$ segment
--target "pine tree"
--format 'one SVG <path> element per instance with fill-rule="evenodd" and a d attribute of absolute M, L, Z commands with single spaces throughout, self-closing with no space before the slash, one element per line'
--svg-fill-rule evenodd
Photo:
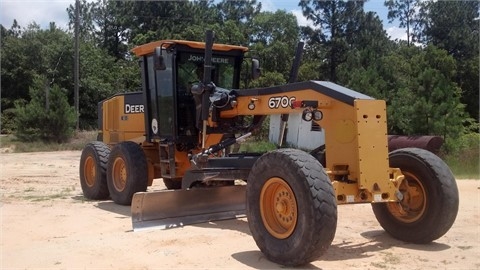
<path fill-rule="evenodd" d="M 68 104 L 67 96 L 62 89 L 56 85 L 50 88 L 45 79 L 46 78 L 38 77 L 34 80 L 34 85 L 30 89 L 31 100 L 26 105 L 21 102 L 16 102 L 15 106 L 16 124 L 16 135 L 18 139 L 26 141 L 33 141 L 58 142 L 56 143 L 66 142 L 73 134 L 76 119 L 74 108 Z"/>

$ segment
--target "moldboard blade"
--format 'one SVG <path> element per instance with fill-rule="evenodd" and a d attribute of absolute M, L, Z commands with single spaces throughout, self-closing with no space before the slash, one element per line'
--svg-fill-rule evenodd
<path fill-rule="evenodd" d="M 236 186 L 231 186 L 208 188 L 198 188 L 186 190 L 170 190 L 151 192 L 140 192 L 134 194 L 131 207 L 132 215 L 132 223 L 134 231 L 156 228 L 165 229 L 179 227 L 190 224 L 200 223 L 217 220 L 232 219 L 245 215 L 246 207 L 246 185 L 238 185 Z"/>

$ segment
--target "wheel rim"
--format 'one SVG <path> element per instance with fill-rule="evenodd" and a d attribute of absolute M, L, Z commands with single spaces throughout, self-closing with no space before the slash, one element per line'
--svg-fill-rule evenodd
<path fill-rule="evenodd" d="M 113 184 L 116 190 L 120 192 L 124 190 L 126 185 L 127 177 L 127 172 L 124 160 L 121 158 L 116 158 L 113 165 Z"/>
<path fill-rule="evenodd" d="M 275 177 L 269 179 L 262 188 L 260 198 L 260 210 L 263 223 L 268 232 L 273 236 L 279 239 L 284 239 L 290 236 L 294 231 L 297 221 L 297 204 L 294 192 L 293 192 L 287 182 L 279 178 Z"/>
<path fill-rule="evenodd" d="M 406 223 L 412 223 L 418 220 L 422 217 L 425 212 L 426 206 L 426 196 L 425 189 L 420 180 L 414 175 L 410 173 L 406 172 L 401 172 L 404 174 L 405 178 L 399 188 L 403 195 L 403 201 L 396 203 L 388 203 L 387 207 L 392 214 L 400 221 Z"/>
<path fill-rule="evenodd" d="M 86 183 L 88 187 L 93 187 L 95 183 L 96 175 L 96 165 L 95 161 L 93 157 L 90 156 L 86 158 L 83 170 L 84 170 L 84 174 L 85 182 Z"/>

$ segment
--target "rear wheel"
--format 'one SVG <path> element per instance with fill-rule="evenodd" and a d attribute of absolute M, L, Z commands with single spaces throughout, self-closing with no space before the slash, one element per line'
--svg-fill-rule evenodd
<path fill-rule="evenodd" d="M 111 198 L 115 203 L 123 205 L 130 205 L 132 200 L 133 194 L 137 192 L 142 192 L 146 191 L 148 183 L 148 177 L 147 162 L 142 148 L 137 143 L 126 141 L 128 142 L 121 142 L 114 146 L 110 154 L 107 169 L 107 183 Z"/>
<path fill-rule="evenodd" d="M 288 266 L 296 266 L 303 265 L 319 258 L 328 248 L 333 240 L 336 231 L 337 217 L 336 201 L 332 184 L 320 163 L 312 156 L 302 151 L 293 149 L 280 149 L 265 154 L 256 161 L 249 175 L 247 183 L 247 216 L 249 226 L 256 244 L 269 260 Z"/>
<path fill-rule="evenodd" d="M 110 150 L 106 143 L 96 141 L 87 144 L 82 151 L 80 162 L 80 181 L 84 197 L 88 199 L 97 200 L 107 199 L 109 197 L 109 193 L 106 178 L 106 171 Z"/>
<path fill-rule="evenodd" d="M 405 177 L 399 189 L 403 196 L 402 201 L 397 203 L 372 204 L 373 211 L 381 226 L 391 235 L 399 240 L 421 244 L 433 241 L 444 235 L 454 223 L 458 210 L 459 197 L 455 179 L 447 165 L 437 156 L 425 150 L 414 148 L 406 148 L 390 152 L 390 168 L 400 168 Z"/>

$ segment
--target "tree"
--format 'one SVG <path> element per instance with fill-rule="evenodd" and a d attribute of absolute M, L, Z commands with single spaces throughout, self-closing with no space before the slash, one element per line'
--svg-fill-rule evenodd
<path fill-rule="evenodd" d="M 249 46 L 250 37 L 252 34 L 252 27 L 254 18 L 261 12 L 261 3 L 257 3 L 257 0 L 222 0 L 211 8 L 218 10 L 218 14 L 219 16 L 217 21 L 221 28 L 219 32 L 227 31 L 229 36 L 235 37 L 235 39 L 230 38 L 224 41 L 231 44 Z M 228 31 L 231 24 L 236 26 L 233 28 L 234 32 Z"/>
<path fill-rule="evenodd" d="M 270 12 L 261 12 L 255 16 L 252 22 L 252 27 L 250 38 L 251 48 L 262 61 L 262 69 L 268 72 L 274 72 L 282 74 L 285 82 L 288 78 L 290 69 L 294 55 L 295 49 L 299 40 L 299 28 L 295 16 L 284 11 L 278 11 L 274 13 Z"/>
<path fill-rule="evenodd" d="M 253 20 L 256 15 L 260 13 L 261 9 L 261 3 L 257 3 L 257 0 L 222 0 L 216 6 L 220 12 L 222 21 L 226 21 L 231 20 L 241 22 L 245 24 Z"/>
<path fill-rule="evenodd" d="M 95 39 L 95 30 L 96 26 L 93 19 L 94 11 L 99 0 L 95 3 L 96 2 L 90 2 L 86 0 L 80 0 L 79 21 L 79 30 L 81 39 L 85 41 L 90 40 L 90 41 Z M 75 5 L 71 5 L 66 9 L 69 19 L 69 30 L 73 31 L 75 24 Z"/>
<path fill-rule="evenodd" d="M 307 0 L 298 2 L 302 10 L 303 14 L 307 19 L 312 21 L 314 25 L 318 29 L 304 29 L 304 31 L 310 33 L 312 40 L 319 39 L 320 43 L 326 48 L 326 57 L 325 62 L 328 68 L 328 78 L 330 81 L 337 82 L 337 67 L 346 60 L 346 53 L 349 48 L 348 39 L 357 29 L 358 16 L 363 13 L 363 7 L 364 1 L 344 1 L 340 0 L 322 1 Z"/>
<path fill-rule="evenodd" d="M 187 30 L 190 26 L 194 24 L 194 19 L 196 15 L 194 13 L 195 9 L 193 7 L 196 3 L 186 0 L 181 0 L 179 1 L 136 1 L 128 2 L 131 6 L 130 10 L 132 18 L 129 28 L 131 32 L 130 35 L 130 43 L 137 45 L 157 40 L 166 39 L 182 39 L 183 32 Z"/>
<path fill-rule="evenodd" d="M 250 43 L 261 43 L 265 45 L 270 45 L 276 42 L 283 42 L 293 46 L 299 38 L 299 27 L 295 16 L 294 15 L 283 10 L 281 10 L 274 12 L 261 12 L 254 17 L 252 21 L 252 27 L 250 39 Z"/>
<path fill-rule="evenodd" d="M 466 118 L 463 105 L 460 100 L 461 92 L 459 87 L 453 80 L 456 74 L 455 60 L 444 50 L 429 45 L 424 49 L 413 47 L 407 48 L 401 47 L 386 58 L 385 64 L 389 66 L 389 70 L 395 78 L 393 83 L 395 87 L 388 94 L 389 103 L 388 112 L 390 127 L 390 134 L 419 135 L 441 135 L 448 143 L 457 138 L 464 130 L 463 122 Z"/>
<path fill-rule="evenodd" d="M 125 59 L 128 54 L 128 45 L 131 32 L 134 28 L 133 15 L 133 3 L 126 1 L 96 0 L 95 2 L 89 2 L 82 0 L 80 3 L 79 17 L 80 31 L 80 39 L 84 42 L 92 42 L 101 48 L 107 50 L 109 54 L 118 59 Z M 75 9 L 74 5 L 70 5 L 67 9 L 70 30 L 73 31 L 75 23 Z"/>
<path fill-rule="evenodd" d="M 97 26 L 97 30 L 95 30 L 95 34 L 98 44 L 109 52 L 109 54 L 113 56 L 117 59 L 125 59 L 128 53 L 128 48 L 127 44 L 129 31 L 128 26 L 129 17 L 127 17 L 129 4 L 127 2 L 119 1 L 98 0 L 92 10 L 93 14 L 92 19 Z"/>
<path fill-rule="evenodd" d="M 49 29 L 42 29 L 34 23 L 21 31 L 11 32 L 4 30 L 9 34 L 2 40 L 1 55 L 2 67 L 1 72 L 2 94 L 2 117 L 6 109 L 11 116 L 10 110 L 15 107 L 14 102 L 19 99 L 28 102 L 32 99 L 29 89 L 35 85 L 34 79 L 41 76 L 47 82 L 44 87 L 53 88 L 56 84 L 59 88 L 68 90 L 66 94 L 70 104 L 74 103 L 72 66 L 73 68 L 73 55 L 72 36 L 51 23 Z M 139 90 L 140 84 L 140 75 L 135 61 L 119 59 L 110 55 L 108 50 L 98 47 L 92 39 L 81 43 L 80 56 L 81 60 L 80 75 L 80 128 L 95 128 L 97 121 L 97 103 L 103 99 L 116 93 L 135 90 Z"/>
<path fill-rule="evenodd" d="M 387 55 L 392 48 L 392 42 L 388 39 L 387 35 L 379 18 L 374 12 L 369 12 L 358 16 L 359 21 L 357 22 L 358 26 L 357 30 L 350 35 L 349 39 L 350 49 L 346 54 L 346 61 L 338 66 L 338 70 L 339 76 L 339 80 L 342 84 L 376 98 L 386 98 L 385 94 L 388 90 L 387 85 L 381 74 L 382 61 L 383 57 Z"/>
<path fill-rule="evenodd" d="M 13 101 L 19 99 L 30 100 L 29 93 L 29 88 L 33 83 L 35 76 L 41 75 L 46 78 L 51 86 L 54 82 L 62 88 L 69 89 L 71 85 L 71 69 L 73 61 L 71 57 L 72 53 L 71 36 L 51 23 L 49 28 L 44 30 L 40 29 L 39 25 L 32 23 L 22 30 L 18 30 L 19 26 L 14 23 L 11 33 L 2 39 L 1 56 L 2 67 L 1 72 L 2 98 L 2 111 L 6 109 L 13 108 Z"/>
<path fill-rule="evenodd" d="M 388 17 L 390 24 L 396 19 L 398 19 L 400 23 L 399 26 L 402 27 L 406 27 L 407 39 L 407 43 L 409 46 L 413 40 L 414 42 L 414 36 L 412 31 L 417 20 L 416 17 L 417 12 L 416 11 L 420 6 L 420 0 L 388 0 L 384 3 L 388 10 Z"/>
<path fill-rule="evenodd" d="M 462 101 L 467 105 L 466 109 L 469 114 L 476 119 L 479 119 L 479 52 L 480 48 L 479 27 L 479 15 L 480 2 L 476 1 L 429 1 L 424 3 L 424 16 L 421 22 L 423 40 L 426 44 L 430 44 L 446 50 L 456 61 L 458 73 L 454 79 L 461 88 L 463 92 L 462 97 Z"/>
<path fill-rule="evenodd" d="M 46 77 L 39 76 L 35 78 L 33 86 L 30 89 L 31 100 L 25 105 L 17 101 L 15 106 L 16 134 L 17 138 L 24 141 L 35 141 L 40 140 L 48 142 L 58 142 L 56 143 L 66 142 L 73 134 L 76 120 L 74 108 L 69 104 L 64 90 L 54 84 L 51 90 Z"/>
<path fill-rule="evenodd" d="M 97 111 L 97 105 L 100 101 L 117 93 L 136 91 L 141 90 L 140 73 L 138 66 L 135 61 L 125 60 L 119 60 L 109 54 L 107 50 L 96 47 L 92 42 L 81 44 L 80 53 L 80 69 L 81 73 L 80 82 L 80 95 L 79 99 L 80 109 L 80 127 L 84 129 L 96 128 L 98 116 Z"/>

